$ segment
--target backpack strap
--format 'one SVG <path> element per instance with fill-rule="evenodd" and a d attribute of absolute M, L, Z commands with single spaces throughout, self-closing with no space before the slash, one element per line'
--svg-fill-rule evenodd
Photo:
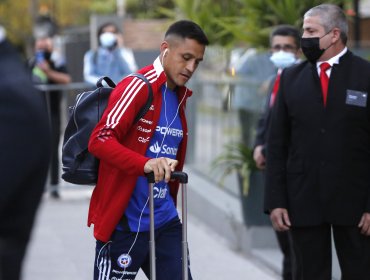
<path fill-rule="evenodd" d="M 148 98 L 145 104 L 140 110 L 136 116 L 134 120 L 134 124 L 136 123 L 146 114 L 150 107 L 152 103 L 153 99 L 153 92 L 152 87 L 150 83 L 147 78 L 143 75 L 138 73 L 133 73 L 128 76 L 130 76 L 137 77 L 145 82 L 148 88 Z M 112 88 L 116 88 L 116 84 L 109 78 L 110 77 L 104 76 L 99 78 L 99 79 L 96 83 L 97 88 L 99 88 L 104 87 L 103 82 L 104 80 L 108 86 Z"/>
<path fill-rule="evenodd" d="M 99 88 L 104 87 L 103 82 L 104 80 L 108 86 L 115 89 L 116 85 L 110 78 L 106 76 L 101 76 L 103 77 L 100 77 L 96 83 L 97 88 Z"/>
<path fill-rule="evenodd" d="M 136 123 L 146 114 L 150 107 L 153 100 L 153 92 L 152 87 L 150 83 L 147 78 L 143 75 L 138 73 L 133 73 L 129 75 L 132 76 L 133 76 L 138 78 L 144 81 L 146 84 L 148 88 L 148 98 L 146 104 L 142 107 L 137 115 L 134 120 L 134 124 Z"/>

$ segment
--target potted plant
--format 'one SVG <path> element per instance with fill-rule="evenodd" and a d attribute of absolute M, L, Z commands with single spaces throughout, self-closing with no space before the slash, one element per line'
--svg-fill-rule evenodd
<path fill-rule="evenodd" d="M 249 180 L 250 174 L 252 170 L 257 170 L 253 157 L 253 151 L 243 143 L 239 142 L 237 143 L 229 143 L 224 146 L 224 151 L 213 160 L 211 165 L 212 169 L 216 172 L 220 171 L 220 184 L 224 186 L 224 181 L 225 177 L 235 172 L 242 181 L 241 184 L 241 191 L 242 195 L 247 196 L 249 191 Z"/>
<path fill-rule="evenodd" d="M 269 225 L 270 223 L 267 215 L 263 214 L 263 200 L 264 186 L 263 174 L 258 169 L 253 158 L 253 149 L 249 148 L 246 144 L 239 142 L 235 143 L 229 143 L 224 146 L 224 151 L 220 154 L 212 161 L 211 166 L 212 170 L 218 174 L 220 174 L 220 184 L 223 185 L 225 177 L 233 173 L 236 173 L 238 178 L 240 194 L 244 223 L 248 226 L 254 226 Z"/>

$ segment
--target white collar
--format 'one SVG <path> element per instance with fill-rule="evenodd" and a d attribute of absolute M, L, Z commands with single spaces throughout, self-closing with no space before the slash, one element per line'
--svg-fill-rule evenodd
<path fill-rule="evenodd" d="M 160 59 L 159 55 L 155 60 L 153 64 L 155 70 L 157 75 L 158 78 L 164 70 L 162 64 L 160 60 Z"/>
<path fill-rule="evenodd" d="M 347 52 L 347 47 L 345 47 L 342 51 L 333 57 L 331 58 L 326 61 L 321 61 L 316 63 L 317 69 L 319 68 L 322 63 L 326 62 L 330 64 L 331 66 L 331 67 L 335 64 L 339 64 L 339 61 L 342 56 Z"/>

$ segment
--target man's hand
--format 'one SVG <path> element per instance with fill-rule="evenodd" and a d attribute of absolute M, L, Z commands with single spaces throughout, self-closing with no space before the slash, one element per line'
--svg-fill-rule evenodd
<path fill-rule="evenodd" d="M 361 233 L 367 236 L 370 236 L 370 213 L 364 213 L 362 216 L 362 217 L 358 226 L 361 230 Z"/>
<path fill-rule="evenodd" d="M 117 33 L 119 34 L 115 34 L 115 35 L 117 42 L 117 47 L 120 48 L 124 47 L 124 39 L 122 35 L 123 34 Z"/>
<path fill-rule="evenodd" d="M 156 183 L 163 180 L 167 183 L 170 181 L 171 176 L 171 172 L 175 171 L 175 167 L 177 166 L 178 162 L 178 161 L 173 159 L 162 157 L 158 158 L 153 158 L 147 161 L 145 165 L 144 166 L 144 173 L 147 173 L 154 172 L 154 178 Z"/>
<path fill-rule="evenodd" d="M 287 209 L 283 208 L 276 208 L 272 210 L 270 214 L 270 218 L 274 229 L 277 231 L 288 231 L 291 225 Z"/>
<path fill-rule="evenodd" d="M 50 64 L 45 60 L 45 61 L 38 63 L 37 66 L 45 73 L 48 78 L 48 80 L 55 82 L 53 83 L 62 84 L 66 84 L 71 82 L 71 77 L 69 74 L 57 71 L 52 69 Z"/>
<path fill-rule="evenodd" d="M 50 64 L 45 60 L 42 61 L 37 64 L 37 65 L 46 75 L 51 69 Z"/>
<path fill-rule="evenodd" d="M 256 163 L 256 166 L 260 169 L 264 169 L 265 167 L 266 161 L 265 157 L 262 152 L 264 147 L 263 145 L 257 145 L 254 150 L 253 157 Z"/>

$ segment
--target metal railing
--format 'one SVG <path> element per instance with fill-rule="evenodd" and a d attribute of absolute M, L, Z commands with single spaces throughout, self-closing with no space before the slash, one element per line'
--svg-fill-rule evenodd
<path fill-rule="evenodd" d="M 46 101 L 49 102 L 50 94 L 53 94 L 54 91 L 62 92 L 61 107 L 61 119 L 62 131 L 64 131 L 69 115 L 69 107 L 73 104 L 78 93 L 92 89 L 94 87 L 90 84 L 85 82 L 73 82 L 66 84 L 40 84 L 34 85 L 37 89 L 45 93 Z"/>
<path fill-rule="evenodd" d="M 187 164 L 208 179 L 236 196 L 240 195 L 236 175 L 234 174 L 225 178 L 223 186 L 219 185 L 220 177 L 217 171 L 211 169 L 212 163 L 216 157 L 224 151 L 226 144 L 241 142 L 252 148 L 256 132 L 255 128 L 265 101 L 267 90 L 260 90 L 264 87 L 262 82 L 225 76 L 216 78 L 198 79 L 191 86 L 194 92 L 187 105 L 187 114 L 189 129 L 189 138 L 187 158 Z M 250 100 L 254 99 L 256 102 L 249 107 L 237 103 L 239 99 L 235 94 L 246 95 Z M 258 94 L 256 90 L 246 90 L 249 89 L 259 89 Z"/>
<path fill-rule="evenodd" d="M 74 83 L 62 84 L 39 84 L 35 85 L 36 88 L 42 91 L 47 93 L 53 91 L 60 91 L 64 92 L 73 91 L 79 91 L 91 88 L 93 87 L 91 84 L 83 82 L 72 82 Z"/>

